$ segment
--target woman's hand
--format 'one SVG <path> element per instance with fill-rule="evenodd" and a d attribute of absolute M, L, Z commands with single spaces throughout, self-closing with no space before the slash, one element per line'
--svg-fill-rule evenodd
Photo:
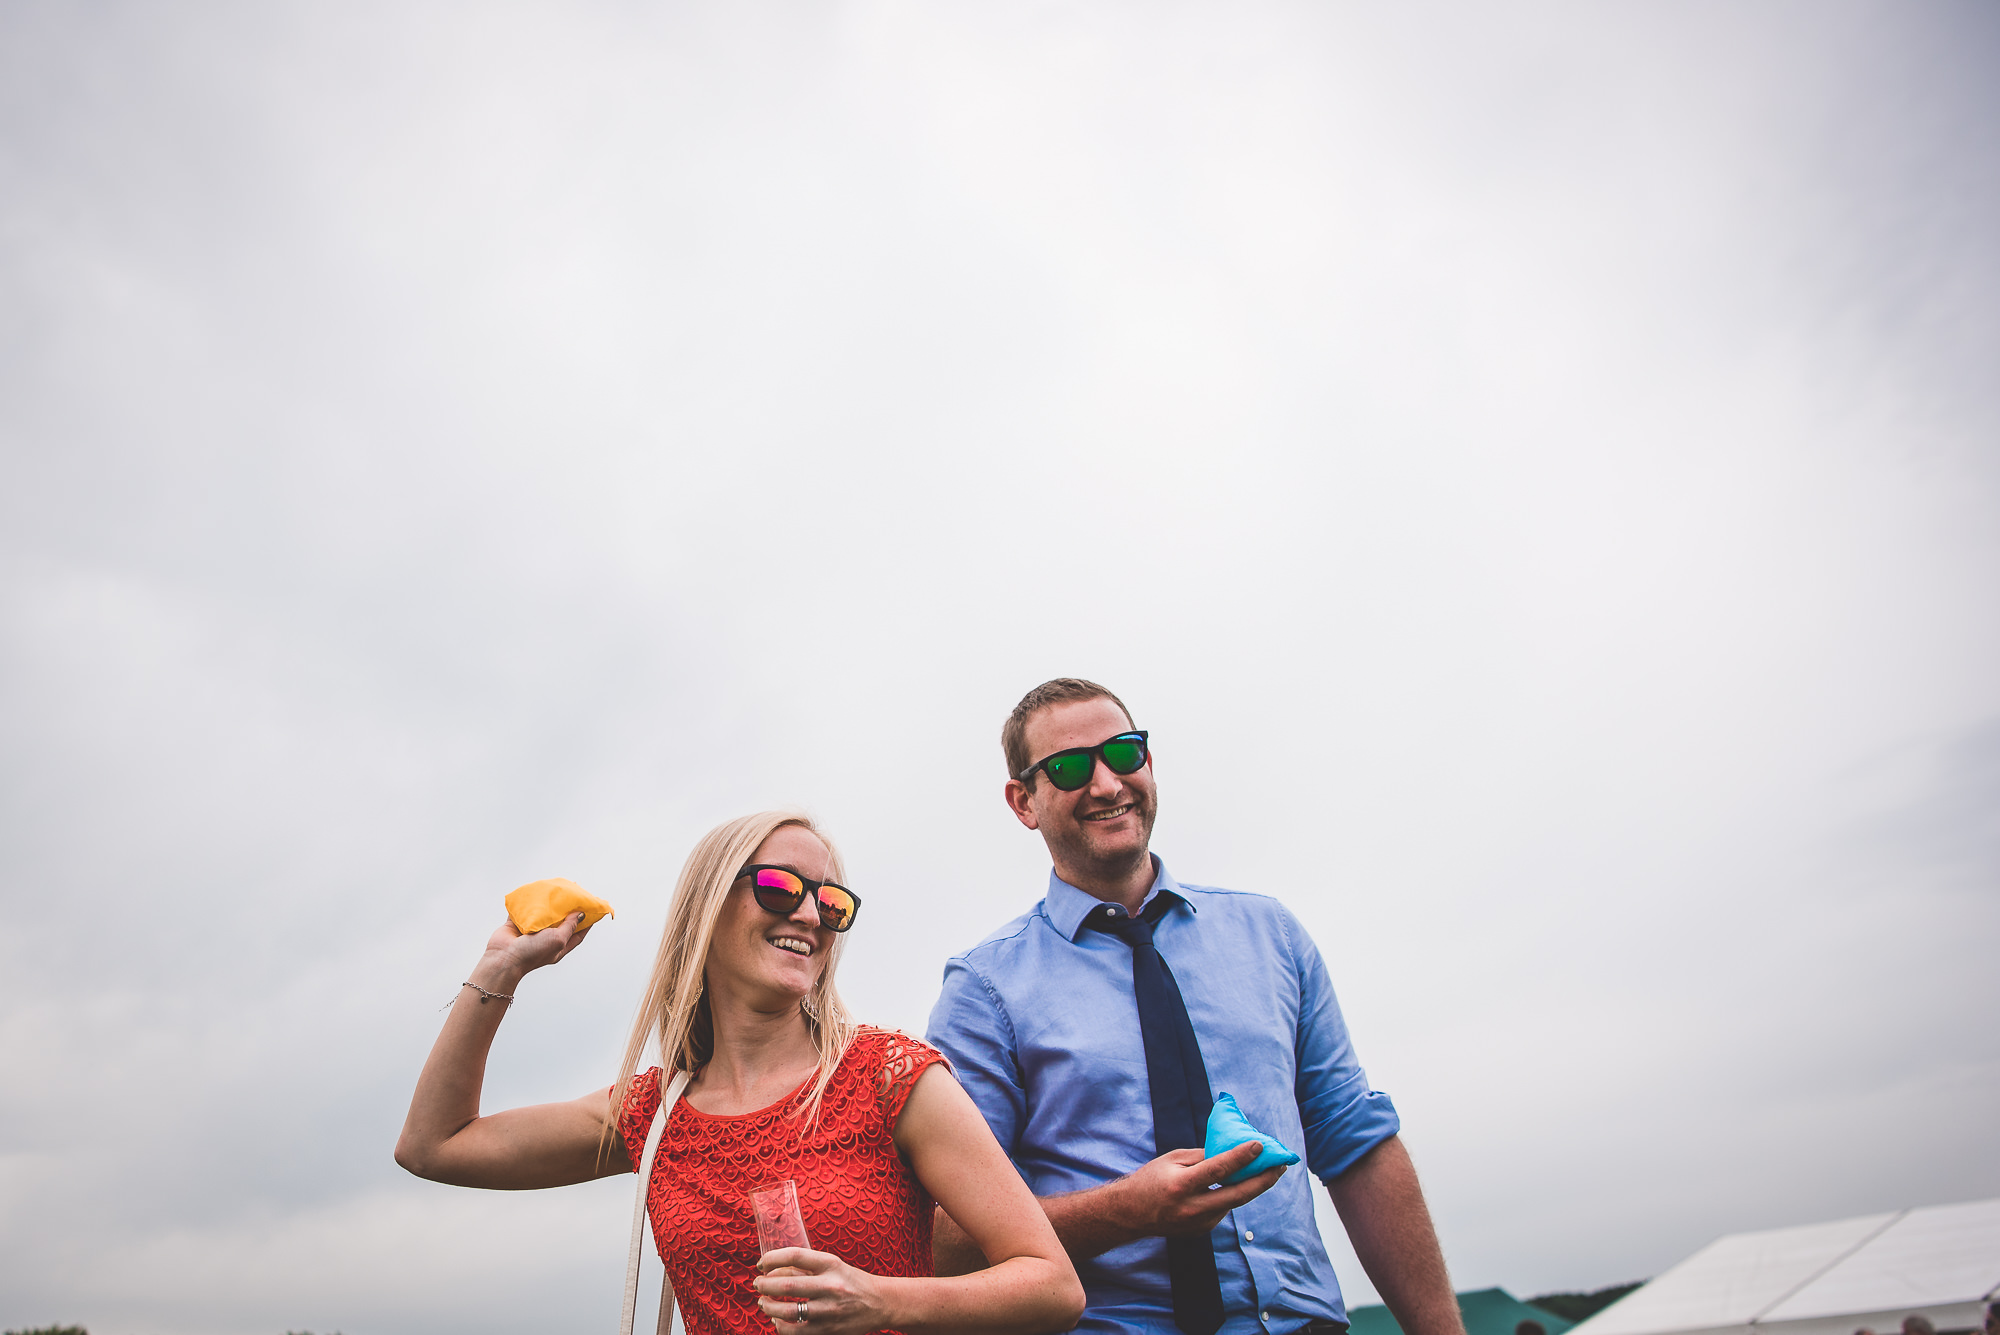
<path fill-rule="evenodd" d="M 784 1248 L 765 1253 L 759 1262 L 760 1276 L 752 1281 L 761 1311 L 788 1335 L 861 1335 L 898 1324 L 888 1309 L 881 1281 L 874 1275 L 852 1267 L 833 1254 L 802 1248 Z M 802 1324 L 798 1316 L 802 1300 L 806 1304 L 807 1318 Z"/>
<path fill-rule="evenodd" d="M 588 930 L 582 927 L 584 915 L 580 910 L 569 915 L 560 923 L 531 934 L 522 934 L 510 920 L 504 921 L 489 938 L 480 964 L 481 970 L 491 970 L 504 979 L 514 980 L 537 968 L 556 963 L 581 944 Z"/>

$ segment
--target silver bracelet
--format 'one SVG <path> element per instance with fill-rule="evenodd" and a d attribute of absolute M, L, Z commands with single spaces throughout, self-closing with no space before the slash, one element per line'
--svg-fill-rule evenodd
<path fill-rule="evenodd" d="M 461 987 L 471 987 L 480 994 L 480 1005 L 492 1000 L 500 1000 L 511 1005 L 516 998 L 512 995 L 491 992 L 468 980 Z"/>

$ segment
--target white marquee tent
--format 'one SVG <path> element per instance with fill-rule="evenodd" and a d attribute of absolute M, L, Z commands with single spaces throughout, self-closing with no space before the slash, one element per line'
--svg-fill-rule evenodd
<path fill-rule="evenodd" d="M 1922 1313 L 1942 1331 L 1980 1327 L 1986 1302 L 2000 1297 L 2000 1198 L 1722 1237 L 1575 1328 L 1569 1335 L 1850 1335 L 1863 1326 L 1890 1335 L 1906 1315 Z"/>

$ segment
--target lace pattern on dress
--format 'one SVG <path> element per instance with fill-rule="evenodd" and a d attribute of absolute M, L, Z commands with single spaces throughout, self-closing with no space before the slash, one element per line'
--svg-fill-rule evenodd
<path fill-rule="evenodd" d="M 647 1186 L 648 1212 L 690 1335 L 770 1335 L 771 1323 L 759 1312 L 749 1282 L 759 1255 L 746 1197 L 751 1189 L 788 1178 L 798 1183 L 801 1210 L 812 1244 L 876 1275 L 931 1275 L 932 1201 L 898 1156 L 891 1134 L 922 1070 L 945 1059 L 935 1049 L 906 1035 L 865 1027 L 858 1032 L 826 1090 L 816 1123 L 800 1117 L 794 1096 L 742 1116 L 709 1116 L 681 1102 L 668 1116 L 656 1171 Z M 632 1080 L 617 1123 L 631 1160 L 641 1154 L 660 1098 L 661 1072 L 655 1067 Z"/>
<path fill-rule="evenodd" d="M 933 1064 L 941 1064 L 950 1069 L 950 1062 L 936 1049 L 899 1031 L 893 1032 L 874 1030 L 884 1037 L 877 1102 L 892 1133 L 920 1076 Z"/>

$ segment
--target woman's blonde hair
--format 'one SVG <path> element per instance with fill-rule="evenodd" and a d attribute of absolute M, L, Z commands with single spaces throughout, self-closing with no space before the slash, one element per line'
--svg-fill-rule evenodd
<path fill-rule="evenodd" d="M 828 877 L 840 883 L 846 880 L 839 852 L 825 832 L 805 813 L 781 810 L 763 812 L 729 821 L 708 832 L 691 851 L 676 885 L 653 969 L 613 1087 L 608 1118 L 615 1119 L 649 1040 L 656 1041 L 664 1070 L 697 1072 L 714 1054 L 714 1032 L 705 983 L 705 963 L 717 919 L 738 874 L 762 843 L 781 827 L 797 826 L 816 836 L 828 849 Z M 833 983 L 845 936 L 836 933 L 817 980 L 800 1006 L 818 1054 L 818 1074 L 800 1104 L 800 1111 L 811 1119 L 856 1029 Z"/>

